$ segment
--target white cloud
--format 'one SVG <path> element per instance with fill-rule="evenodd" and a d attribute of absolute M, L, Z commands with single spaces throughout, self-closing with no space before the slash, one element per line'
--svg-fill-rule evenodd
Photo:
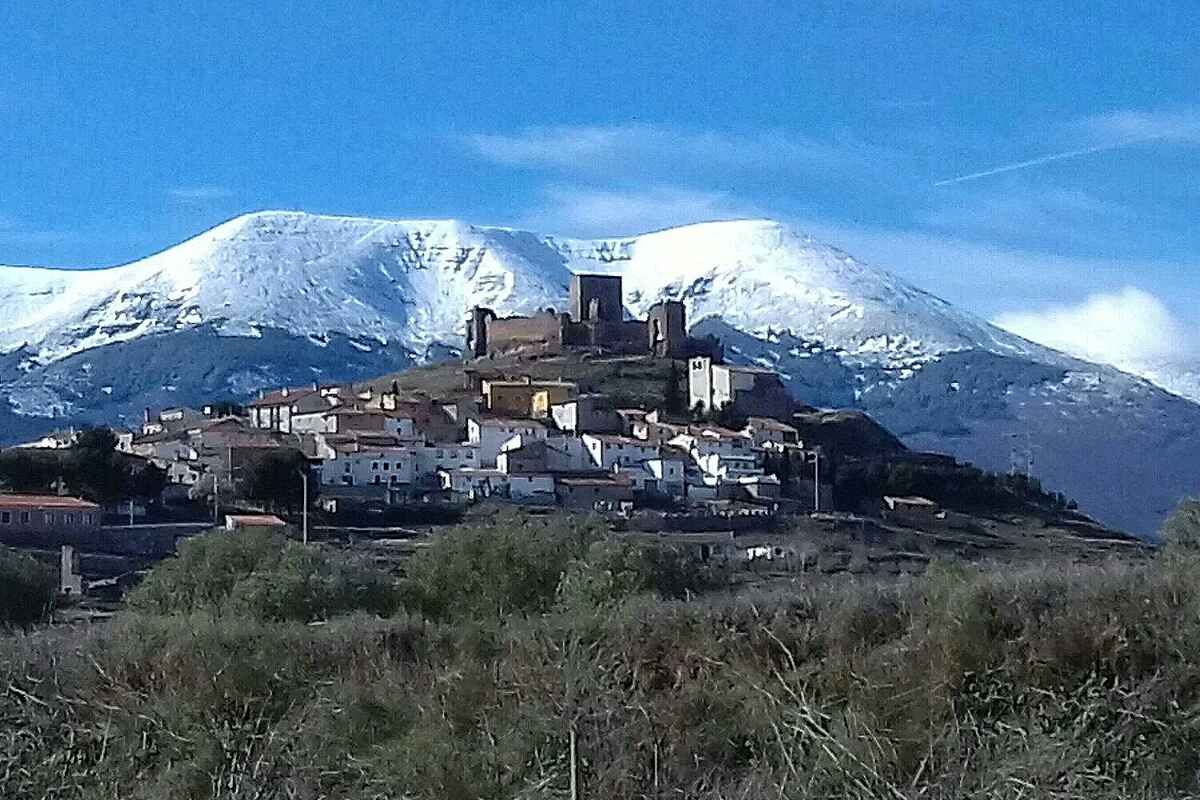
<path fill-rule="evenodd" d="M 1195 144 L 1200 142 L 1200 108 L 1177 108 L 1176 109 L 1151 111 L 1126 109 L 1093 116 L 1083 121 L 1082 127 L 1102 144 L 1127 144 L 1154 141 Z"/>
<path fill-rule="evenodd" d="M 753 172 L 866 168 L 892 158 L 895 154 L 873 145 L 854 141 L 830 143 L 782 131 L 731 133 L 711 131 L 690 131 L 671 127 L 643 124 L 600 126 L 558 126 L 529 128 L 513 134 L 480 133 L 466 137 L 467 146 L 485 159 L 507 166 L 554 169 L 573 173 L 619 170 L 654 171 L 658 173 L 681 166 L 700 171 L 745 170 Z"/>
<path fill-rule="evenodd" d="M 171 188 L 166 192 L 173 201 L 181 203 L 201 203 L 227 199 L 233 196 L 234 192 L 226 187 L 214 185 L 196 185 Z"/>
<path fill-rule="evenodd" d="M 1156 296 L 1141 289 L 1127 286 L 1115 292 L 1095 294 L 1076 305 L 1055 305 L 1040 310 L 1000 314 L 994 321 L 997 325 L 1024 337 L 1085 359 L 1107 363 L 1129 371 L 1142 372 L 1149 365 L 1181 363 L 1199 355 L 1183 322 Z"/>
<path fill-rule="evenodd" d="M 630 235 L 690 223 L 761 215 L 752 207 L 722 192 L 696 191 L 667 186 L 658 186 L 624 190 L 613 190 L 568 186 L 551 186 L 544 189 L 544 201 L 524 213 L 516 225 L 536 230 L 581 237 Z"/>

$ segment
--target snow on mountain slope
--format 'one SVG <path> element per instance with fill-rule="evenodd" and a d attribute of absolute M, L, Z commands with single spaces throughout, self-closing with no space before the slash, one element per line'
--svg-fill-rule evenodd
<path fill-rule="evenodd" d="M 1054 354 L 970 316 L 884 271 L 863 264 L 780 223 L 758 220 L 698 224 L 620 240 L 568 240 L 497 228 L 480 228 L 453 221 L 390 221 L 320 216 L 289 212 L 266 212 L 237 218 L 166 251 L 126 266 L 89 271 L 6 268 L 0 275 L 0 352 L 27 346 L 43 364 L 90 348 L 152 334 L 210 324 L 224 335 L 257 336 L 268 327 L 322 341 L 335 332 L 349 335 L 364 346 L 394 342 L 419 355 L 434 343 L 458 345 L 467 308 L 478 303 L 508 315 L 563 304 L 571 271 L 606 271 L 624 275 L 629 309 L 638 315 L 663 298 L 684 299 L 693 320 L 713 315 L 752 333 L 790 329 L 868 363 L 923 361 L 940 353 L 971 348 L 1047 359 Z"/>
<path fill-rule="evenodd" d="M 453 221 L 403 222 L 317 216 L 290 212 L 266 212 L 237 218 L 168 250 L 126 266 L 89 271 L 6 268 L 0 278 L 0 350 L 10 351 L 25 344 L 43 363 L 98 346 L 152 334 L 210 324 L 227 336 L 257 336 L 267 327 L 323 341 L 334 332 L 349 335 L 367 347 L 396 340 L 417 353 L 437 342 L 456 341 L 468 305 L 479 303 L 524 312 L 559 301 L 570 278 L 561 260 L 534 235 L 500 230 L 483 231 Z"/>
<path fill-rule="evenodd" d="M 572 271 L 605 271 L 623 274 L 629 308 L 640 315 L 661 299 L 684 299 L 693 322 L 712 315 L 739 329 L 759 335 L 790 330 L 864 363 L 898 366 L 926 361 L 939 353 L 976 348 L 1007 354 L 1055 360 L 1059 355 L 960 311 L 884 270 L 863 263 L 784 224 L 769 220 L 742 220 L 685 226 L 622 240 L 559 242 Z"/>

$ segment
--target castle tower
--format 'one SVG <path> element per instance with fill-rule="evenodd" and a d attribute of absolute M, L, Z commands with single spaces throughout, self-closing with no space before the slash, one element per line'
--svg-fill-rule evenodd
<path fill-rule="evenodd" d="M 586 274 L 574 274 L 571 279 L 569 308 L 572 322 L 609 322 L 620 323 L 624 317 L 622 286 L 621 276 Z"/>
<path fill-rule="evenodd" d="M 467 330 L 464 352 L 464 358 L 477 358 L 486 356 L 489 352 L 488 331 L 488 323 L 495 318 L 495 313 L 490 309 L 477 306 L 472 308 Z"/>
<path fill-rule="evenodd" d="M 647 329 L 649 341 L 648 348 L 650 353 L 661 358 L 679 358 L 687 355 L 688 339 L 686 328 L 685 308 L 682 302 L 672 300 L 653 305 L 648 312 Z"/>

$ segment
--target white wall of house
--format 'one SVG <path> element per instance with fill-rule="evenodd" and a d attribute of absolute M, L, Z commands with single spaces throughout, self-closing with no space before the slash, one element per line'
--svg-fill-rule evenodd
<path fill-rule="evenodd" d="M 321 470 L 322 482 L 328 485 L 348 485 L 357 486 L 378 485 L 395 486 L 412 484 L 416 476 L 414 456 L 410 448 L 383 448 L 353 453 L 339 453 L 337 458 L 326 462 Z"/>
<path fill-rule="evenodd" d="M 518 435 L 540 438 L 547 438 L 547 429 L 540 425 L 524 425 L 517 421 L 503 421 L 485 419 L 481 420 L 471 419 L 467 423 L 468 443 L 478 447 L 480 467 L 488 468 L 495 467 L 496 459 L 504 443 Z"/>
<path fill-rule="evenodd" d="M 415 456 L 415 466 L 418 477 L 432 476 L 440 470 L 447 469 L 479 468 L 479 447 L 461 443 L 445 444 L 432 443 L 413 448 Z"/>
<path fill-rule="evenodd" d="M 522 475 L 508 475 L 509 495 L 512 500 L 519 502 L 554 503 L 556 498 L 554 479 L 550 474 L 522 474 Z"/>
<path fill-rule="evenodd" d="M 658 444 L 622 437 L 616 439 L 609 437 L 584 434 L 581 438 L 588 452 L 593 466 L 602 469 L 610 471 L 618 467 L 628 467 L 642 464 L 651 459 L 658 457 Z"/>
<path fill-rule="evenodd" d="M 473 500 L 496 495 L 507 495 L 509 476 L 494 469 L 452 469 L 439 471 L 438 475 L 441 488 L 463 497 Z"/>

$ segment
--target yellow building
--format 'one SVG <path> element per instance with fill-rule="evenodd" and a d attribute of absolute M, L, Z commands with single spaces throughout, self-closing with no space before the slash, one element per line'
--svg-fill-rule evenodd
<path fill-rule="evenodd" d="M 551 405 L 574 399 L 578 393 L 578 387 L 574 383 L 562 381 L 546 381 L 536 382 L 528 381 L 483 381 L 482 392 L 488 410 L 493 414 L 523 418 L 545 418 L 549 416 Z"/>

